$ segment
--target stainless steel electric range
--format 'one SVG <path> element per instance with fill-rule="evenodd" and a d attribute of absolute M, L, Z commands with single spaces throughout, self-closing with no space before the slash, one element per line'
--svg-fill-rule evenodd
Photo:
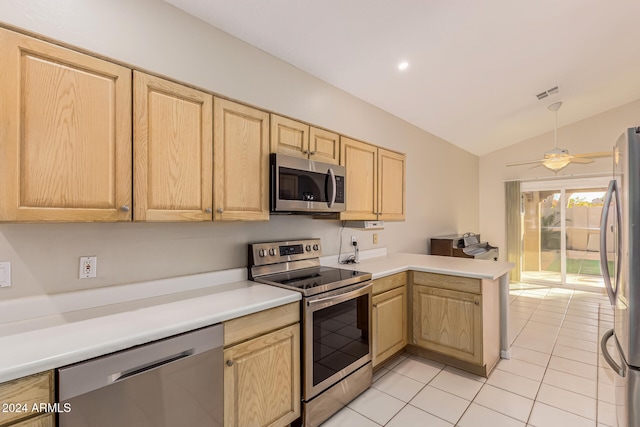
<path fill-rule="evenodd" d="M 302 422 L 305 427 L 313 427 L 319 425 L 369 387 L 372 381 L 371 321 L 372 287 L 370 273 L 321 266 L 319 257 L 323 254 L 320 239 L 299 240 L 249 244 L 249 278 L 258 282 L 301 292 L 303 296 L 301 312 L 302 324 Z"/>

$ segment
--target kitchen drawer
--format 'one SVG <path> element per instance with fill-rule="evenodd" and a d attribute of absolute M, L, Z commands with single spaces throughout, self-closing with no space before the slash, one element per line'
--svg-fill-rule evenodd
<path fill-rule="evenodd" d="M 299 302 L 295 302 L 241 317 L 224 322 L 224 346 L 226 347 L 292 324 L 300 321 L 300 311 Z"/>
<path fill-rule="evenodd" d="M 2 407 L 0 407 L 0 425 L 22 419 L 34 415 L 31 411 L 34 404 L 49 403 L 53 403 L 53 375 L 52 371 L 47 371 L 7 382 L 0 385 L 0 405 L 9 404 L 26 405 L 26 412 L 19 412 L 11 410 L 8 412 L 4 412 Z"/>
<path fill-rule="evenodd" d="M 55 427 L 55 414 L 46 414 L 48 415 L 43 415 L 20 422 L 16 424 L 12 424 L 11 427 Z"/>
<path fill-rule="evenodd" d="M 413 283 L 419 285 L 423 285 L 443 289 L 480 294 L 481 292 L 481 280 L 472 278 L 432 273 L 421 272 L 413 271 Z"/>
<path fill-rule="evenodd" d="M 387 291 L 393 289 L 406 285 L 407 281 L 407 272 L 402 272 L 388 276 L 373 280 L 373 290 L 372 288 L 373 296 Z"/>

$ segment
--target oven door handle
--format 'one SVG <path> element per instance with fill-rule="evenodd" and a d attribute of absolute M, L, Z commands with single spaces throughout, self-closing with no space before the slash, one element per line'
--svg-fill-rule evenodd
<path fill-rule="evenodd" d="M 372 286 L 372 282 L 370 281 L 365 282 L 365 283 L 354 286 L 342 291 L 333 293 L 331 295 L 320 298 L 307 300 L 307 306 L 312 307 L 318 304 L 325 303 L 330 301 L 333 304 L 335 304 L 346 301 L 355 297 L 369 293 Z"/>

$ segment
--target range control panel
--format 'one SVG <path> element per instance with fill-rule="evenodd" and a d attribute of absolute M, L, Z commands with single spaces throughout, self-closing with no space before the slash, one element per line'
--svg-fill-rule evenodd
<path fill-rule="evenodd" d="M 320 239 L 304 239 L 306 240 L 286 241 L 263 243 L 249 244 L 250 265 L 260 265 L 271 264 L 290 261 L 318 258 L 322 255 L 321 243 Z"/>

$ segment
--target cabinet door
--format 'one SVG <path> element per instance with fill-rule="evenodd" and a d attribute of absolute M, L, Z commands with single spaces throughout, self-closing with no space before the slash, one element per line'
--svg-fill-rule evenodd
<path fill-rule="evenodd" d="M 376 179 L 377 173 L 377 147 L 345 137 L 341 137 L 341 151 L 340 162 L 346 169 L 346 211 L 340 214 L 340 219 L 367 220 L 373 220 L 377 219 L 377 208 L 378 204 L 377 199 Z"/>
<path fill-rule="evenodd" d="M 271 113 L 271 152 L 284 154 L 296 157 L 309 158 L 309 126 L 305 124 L 283 117 Z"/>
<path fill-rule="evenodd" d="M 413 343 L 421 347 L 476 364 L 482 364 L 482 317 L 481 296 L 467 293 L 440 289 L 423 286 L 413 286 Z"/>
<path fill-rule="evenodd" d="M 309 134 L 309 159 L 332 164 L 339 164 L 340 147 L 339 143 L 340 139 L 338 134 L 322 129 L 311 127 Z"/>
<path fill-rule="evenodd" d="M 378 184 L 379 220 L 405 220 L 405 155 L 380 148 L 378 150 Z"/>
<path fill-rule="evenodd" d="M 224 423 L 225 427 L 270 426 L 286 426 L 300 416 L 300 333 L 299 324 L 287 327 L 228 348 L 224 352 L 225 359 L 224 382 Z"/>
<path fill-rule="evenodd" d="M 405 347 L 407 343 L 407 296 L 406 285 L 375 296 L 373 298 L 373 366 L 375 367 Z"/>
<path fill-rule="evenodd" d="M 214 220 L 269 220 L 269 113 L 230 101 L 214 97 Z"/>
<path fill-rule="evenodd" d="M 213 97 L 209 94 L 172 82 L 136 71 L 134 77 L 134 186 L 135 198 L 134 221 L 199 221 L 212 220 L 213 171 L 212 167 L 213 129 Z"/>
<path fill-rule="evenodd" d="M 0 131 L 0 221 L 65 221 L 69 222 L 112 221 L 131 220 L 131 70 L 121 66 L 0 28 L 0 109 L 2 116 Z"/>

